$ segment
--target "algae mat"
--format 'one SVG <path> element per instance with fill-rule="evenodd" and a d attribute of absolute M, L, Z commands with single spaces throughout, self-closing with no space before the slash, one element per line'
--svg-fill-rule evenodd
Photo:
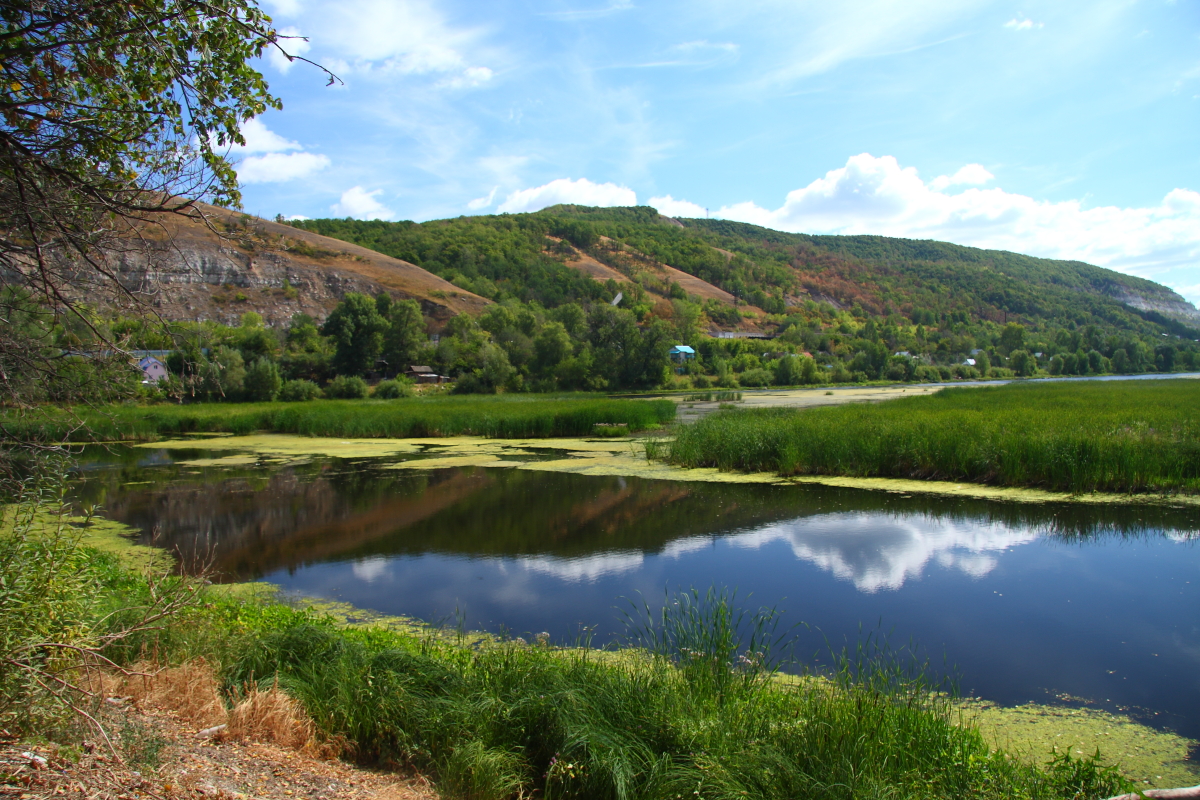
<path fill-rule="evenodd" d="M 301 463 L 318 456 L 352 459 L 395 459 L 390 469 L 429 469 L 463 467 L 511 468 L 602 476 L 636 477 L 661 480 L 788 485 L 816 484 L 830 487 L 1028 503 L 1067 503 L 1115 505 L 1160 505 L 1200 509 L 1200 497 L 1173 495 L 1068 494 L 1031 489 L 997 487 L 968 483 L 838 476 L 807 476 L 783 478 L 775 474 L 726 472 L 711 468 L 684 468 L 646 459 L 646 438 L 617 439 L 491 439 L 476 437 L 455 437 L 408 439 L 342 439 L 309 437 L 287 434 L 260 434 L 254 435 L 179 439 L 133 445 L 141 448 L 234 451 L 229 455 L 180 462 L 195 467 Z"/>

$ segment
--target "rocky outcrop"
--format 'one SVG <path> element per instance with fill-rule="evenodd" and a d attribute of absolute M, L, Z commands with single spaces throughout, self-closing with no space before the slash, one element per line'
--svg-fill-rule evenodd
<path fill-rule="evenodd" d="M 1122 287 L 1111 294 L 1114 298 L 1137 310 L 1144 311 L 1152 311 L 1193 324 L 1200 322 L 1200 310 L 1180 296 L 1168 290 L 1152 295 L 1139 293 L 1127 288 Z"/>
<path fill-rule="evenodd" d="M 114 256 L 116 274 L 124 287 L 166 319 L 237 323 L 245 312 L 258 312 L 270 326 L 285 324 L 295 313 L 306 313 L 321 321 L 349 291 L 375 295 L 384 291 L 399 299 L 416 299 L 435 329 L 457 313 L 479 314 L 490 301 L 466 291 L 410 263 L 351 244 L 273 222 L 209 206 L 199 206 L 203 215 L 190 219 L 174 217 L 142 229 L 137 244 Z"/>

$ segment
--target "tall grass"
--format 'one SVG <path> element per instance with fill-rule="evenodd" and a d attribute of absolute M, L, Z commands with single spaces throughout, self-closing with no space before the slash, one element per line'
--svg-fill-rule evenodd
<path fill-rule="evenodd" d="M 1195 492 L 1200 490 L 1200 381 L 1165 380 L 1012 385 L 988 388 L 947 388 L 933 395 L 893 400 L 873 405 L 851 405 L 800 410 L 784 409 L 723 411 L 679 430 L 673 442 L 652 446 L 651 455 L 675 464 L 795 475 L 814 474 L 952 480 L 1077 492 Z"/>
<path fill-rule="evenodd" d="M 989 749 L 976 731 L 958 724 L 949 699 L 929 690 L 919 677 L 906 677 L 890 667 L 844 657 L 830 675 L 790 681 L 773 679 L 766 654 L 750 669 L 733 655 L 752 653 L 767 640 L 741 641 L 732 622 L 740 615 L 722 594 L 684 595 L 645 633 L 655 650 L 610 653 L 509 642 L 470 647 L 442 638 L 406 636 L 383 630 L 344 630 L 308 618 L 264 633 L 245 649 L 226 675 L 231 685 L 276 683 L 302 702 L 325 735 L 347 739 L 361 760 L 409 765 L 434 776 L 446 797 L 497 799 L 523 796 L 602 798 L 837 798 L 886 797 L 1070 798 L 1103 797 L 1122 791 L 1125 781 L 1093 760 L 1061 760 L 1046 766 L 1032 766 Z"/>
<path fill-rule="evenodd" d="M 353 438 L 397 438 L 472 435 L 499 438 L 589 436 L 597 424 L 622 425 L 633 431 L 658 427 L 674 419 L 675 404 L 668 400 L 629 400 L 580 395 L 553 398 L 504 395 L 496 396 L 453 396 L 388 400 L 327 400 L 298 403 L 218 404 L 130 406 L 68 410 L 50 408 L 4 420 L 11 433 L 43 441 L 90 441 L 153 440 L 157 437 L 197 432 L 224 432 L 246 434 L 258 431 Z"/>

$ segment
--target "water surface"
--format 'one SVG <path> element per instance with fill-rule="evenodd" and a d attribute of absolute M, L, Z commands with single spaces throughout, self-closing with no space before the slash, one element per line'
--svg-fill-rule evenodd
<path fill-rule="evenodd" d="M 1200 556 L 1194 509 L 1001 503 L 803 486 L 701 483 L 480 468 L 391 470 L 387 459 L 317 458 L 301 464 L 246 463 L 206 467 L 179 463 L 215 453 L 130 448 L 91 453 L 83 460 L 76 485 L 80 500 L 102 504 L 103 515 L 138 527 L 143 541 L 179 551 L 186 565 L 211 558 L 226 580 L 266 580 L 291 591 L 437 622 L 460 617 L 468 627 L 528 636 L 545 630 L 557 641 L 569 642 L 586 630 L 602 643 L 620 635 L 631 600 L 660 604 L 666 589 L 729 587 L 748 605 L 779 607 L 786 624 L 799 622 L 796 652 L 803 662 L 828 662 L 828 645 L 839 648 L 870 631 L 884 631 L 897 646 L 913 640 L 934 663 L 957 674 L 961 691 L 1005 704 L 1062 699 L 1121 711 L 1200 738 Z"/>

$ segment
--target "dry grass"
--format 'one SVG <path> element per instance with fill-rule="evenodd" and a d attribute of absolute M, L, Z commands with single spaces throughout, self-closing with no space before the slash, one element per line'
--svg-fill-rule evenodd
<path fill-rule="evenodd" d="M 342 749 L 335 744 L 318 741 L 316 726 L 299 703 L 275 684 L 264 691 L 255 686 L 250 686 L 242 699 L 228 714 L 226 727 L 219 736 L 224 740 L 240 740 L 270 743 L 303 752 L 309 755 L 325 757 L 336 757 Z"/>
<path fill-rule="evenodd" d="M 161 667 L 145 662 L 136 663 L 125 673 L 102 673 L 94 683 L 93 690 L 105 698 L 125 698 L 142 708 L 169 712 L 182 721 L 201 729 L 225 726 L 214 737 L 222 741 L 244 741 L 273 744 L 323 758 L 336 758 L 345 748 L 339 742 L 322 740 L 317 734 L 315 725 L 301 705 L 275 684 L 265 690 L 251 684 L 232 708 L 227 708 L 214 669 L 201 658 L 176 667 Z"/>
<path fill-rule="evenodd" d="M 99 685 L 93 688 L 108 698 L 115 697 L 128 698 L 138 705 L 171 712 L 182 720 L 201 728 L 205 728 L 227 723 L 227 712 L 220 690 L 220 686 L 212 667 L 201 658 L 177 667 L 162 668 L 148 662 L 139 662 L 130 667 L 127 673 L 105 673 L 98 678 Z"/>

